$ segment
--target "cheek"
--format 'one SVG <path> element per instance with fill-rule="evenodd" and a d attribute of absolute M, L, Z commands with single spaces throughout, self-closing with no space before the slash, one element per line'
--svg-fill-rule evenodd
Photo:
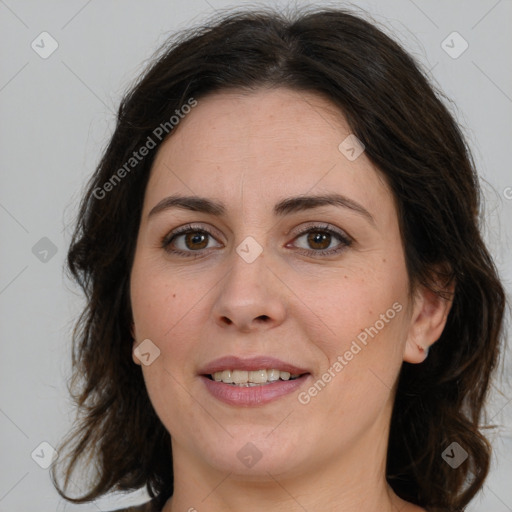
<path fill-rule="evenodd" d="M 338 392 L 344 387 L 343 393 L 349 392 L 355 398 L 376 390 L 375 386 L 381 384 L 384 395 L 389 392 L 401 367 L 408 323 L 407 312 L 408 290 L 405 268 L 384 268 L 370 275 L 362 271 L 343 275 L 340 279 L 323 281 L 322 291 L 308 292 L 308 299 L 311 339 L 323 355 L 324 364 L 321 371 L 327 381 L 334 383 L 330 387 Z"/>
<path fill-rule="evenodd" d="M 148 339 L 155 343 L 160 351 L 159 355 L 151 365 L 141 367 L 149 397 L 157 414 L 170 432 L 180 432 L 182 415 L 185 410 L 189 424 L 199 412 L 194 407 L 190 407 L 190 395 L 188 390 L 192 373 L 191 363 L 197 350 L 194 340 L 198 340 L 198 329 L 205 320 L 200 318 L 203 292 L 195 279 L 182 279 L 175 271 L 171 277 L 167 271 L 154 263 L 142 264 L 142 259 L 134 263 L 131 278 L 131 299 L 137 342 Z"/>
<path fill-rule="evenodd" d="M 391 403 L 393 387 L 401 367 L 403 355 L 404 335 L 407 323 L 406 318 L 405 295 L 368 284 L 354 283 L 353 290 L 347 285 L 344 293 L 338 293 L 332 301 L 324 301 L 318 312 L 323 321 L 316 332 L 310 331 L 311 338 L 324 362 L 308 388 L 296 398 L 310 417 L 329 418 L 321 430 L 337 436 L 341 425 L 348 439 L 370 427 Z"/>
<path fill-rule="evenodd" d="M 191 276 L 186 277 L 182 276 L 179 270 L 173 269 L 172 273 L 161 265 L 151 261 L 145 261 L 141 260 L 134 263 L 131 278 L 131 302 L 136 329 L 137 339 L 149 338 L 163 344 L 165 340 L 176 337 L 171 334 L 178 330 L 182 331 L 187 327 L 193 329 L 195 323 L 189 320 L 200 312 L 201 299 L 211 286 L 207 283 L 208 278 L 196 279 Z"/>
<path fill-rule="evenodd" d="M 363 343 L 366 335 L 372 335 L 396 334 L 403 326 L 402 320 L 407 294 L 405 283 L 387 282 L 377 276 L 373 278 L 344 275 L 342 279 L 323 281 L 321 288 L 315 291 L 308 290 L 304 302 L 311 310 L 309 317 L 317 316 L 320 321 L 319 328 L 323 328 L 330 346 L 343 348 L 344 344 L 341 340 L 354 339 L 361 333 L 360 339 Z"/>

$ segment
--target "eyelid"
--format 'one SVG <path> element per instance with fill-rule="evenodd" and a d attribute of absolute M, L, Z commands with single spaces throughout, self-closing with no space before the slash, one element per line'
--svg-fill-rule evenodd
<path fill-rule="evenodd" d="M 293 235 L 296 237 L 315 229 L 319 231 L 325 231 L 332 232 L 349 241 L 353 241 L 353 238 L 349 235 L 345 231 L 330 224 L 325 222 L 313 221 L 301 225 L 297 232 Z M 292 232 L 289 234 L 293 234 L 293 230 Z"/>
<path fill-rule="evenodd" d="M 182 234 L 192 231 L 205 232 L 207 233 L 216 239 L 219 238 L 217 234 L 214 233 L 214 230 L 207 225 L 201 224 L 192 223 L 188 223 L 178 227 L 174 229 L 163 237 L 161 245 L 164 247 L 170 243 L 172 239 Z"/>
<path fill-rule="evenodd" d="M 298 246 L 297 250 L 302 253 L 312 257 L 331 256 L 336 256 L 343 252 L 353 244 L 354 238 L 348 234 L 343 230 L 324 222 L 316 222 L 312 221 L 306 225 L 301 226 L 300 231 L 294 235 L 292 242 L 304 235 L 311 232 L 325 232 L 335 236 L 340 242 L 337 247 L 329 249 L 318 250 L 299 248 Z"/>
<path fill-rule="evenodd" d="M 305 224 L 302 224 L 298 231 L 293 234 L 293 229 L 287 233 L 293 237 L 292 242 L 301 236 L 312 231 L 325 232 L 334 235 L 339 239 L 340 243 L 338 247 L 329 249 L 320 250 L 297 248 L 298 251 L 312 256 L 336 255 L 352 245 L 354 239 L 343 230 L 324 222 L 315 221 L 311 221 Z M 204 249 L 193 251 L 184 251 L 180 249 L 175 249 L 171 250 L 167 248 L 175 238 L 183 234 L 194 231 L 207 233 L 219 243 L 223 243 L 217 240 L 218 237 L 210 226 L 202 224 L 188 223 L 174 229 L 161 239 L 161 247 L 169 253 L 188 256 L 198 257 L 212 250 Z"/>

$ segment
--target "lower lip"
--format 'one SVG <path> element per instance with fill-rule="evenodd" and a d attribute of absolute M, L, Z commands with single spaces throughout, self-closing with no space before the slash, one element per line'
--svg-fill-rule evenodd
<path fill-rule="evenodd" d="M 204 375 L 200 376 L 209 392 L 216 398 L 221 401 L 230 405 L 237 406 L 255 406 L 262 405 L 294 392 L 303 385 L 310 375 L 306 374 L 296 379 L 285 381 L 278 381 L 258 386 L 244 387 L 228 384 L 212 380 Z"/>

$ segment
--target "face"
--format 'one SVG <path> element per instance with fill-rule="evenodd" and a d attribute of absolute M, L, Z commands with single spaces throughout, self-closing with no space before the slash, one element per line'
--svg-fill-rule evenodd
<path fill-rule="evenodd" d="M 224 92 L 202 98 L 159 149 L 147 186 L 131 277 L 131 298 L 134 320 L 134 347 L 147 340 L 133 362 L 141 365 L 151 403 L 172 437 L 174 464 L 187 460 L 198 467 L 244 475 L 291 474 L 332 466 L 343 460 L 369 457 L 386 445 L 395 382 L 412 336 L 415 309 L 409 298 L 409 284 L 395 205 L 388 185 L 363 152 L 354 159 L 359 149 L 350 139 L 342 144 L 351 132 L 341 113 L 328 101 L 316 95 L 282 89 L 246 93 Z"/>

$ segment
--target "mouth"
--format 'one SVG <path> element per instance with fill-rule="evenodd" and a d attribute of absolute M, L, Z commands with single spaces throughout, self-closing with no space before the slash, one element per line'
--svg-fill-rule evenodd
<path fill-rule="evenodd" d="M 262 405 L 289 394 L 303 386 L 311 373 L 305 369 L 270 357 L 257 357 L 246 359 L 231 356 L 216 360 L 202 369 L 199 375 L 203 381 L 208 392 L 219 400 L 233 406 L 249 406 Z"/>
<path fill-rule="evenodd" d="M 207 378 L 216 382 L 222 382 L 233 386 L 244 387 L 251 387 L 267 385 L 279 381 L 289 381 L 297 379 L 308 374 L 292 374 L 289 372 L 271 368 L 273 369 L 261 369 L 254 371 L 241 370 L 237 369 L 218 371 L 211 374 L 203 375 Z"/>

